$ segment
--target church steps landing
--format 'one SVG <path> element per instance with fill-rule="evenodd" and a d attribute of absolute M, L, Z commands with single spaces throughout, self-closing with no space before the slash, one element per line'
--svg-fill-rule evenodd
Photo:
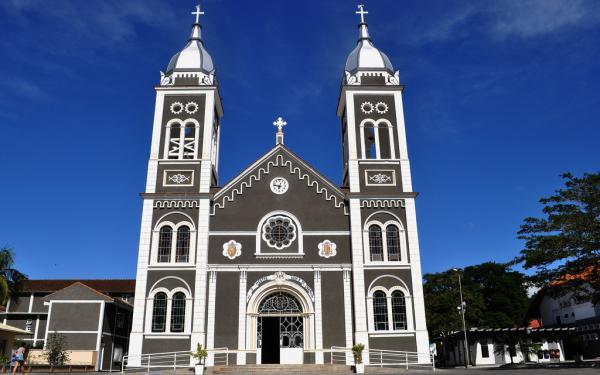
<path fill-rule="evenodd" d="M 288 365 L 272 364 L 264 365 L 251 365 L 215 366 L 212 370 L 212 374 L 228 374 L 232 375 L 239 374 L 258 374 L 262 373 L 273 374 L 278 374 L 282 373 L 289 374 L 321 374 L 326 373 L 351 374 L 352 372 L 349 366 L 342 365 L 320 364 Z"/>

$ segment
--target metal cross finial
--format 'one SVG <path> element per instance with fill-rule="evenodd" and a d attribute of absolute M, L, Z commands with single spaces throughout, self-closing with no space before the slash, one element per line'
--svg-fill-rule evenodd
<path fill-rule="evenodd" d="M 356 11 L 355 13 L 360 15 L 361 19 L 361 23 L 365 23 L 364 15 L 369 14 L 367 13 L 369 12 L 364 10 L 364 5 L 362 4 L 360 4 L 358 5 L 359 11 Z"/>
<path fill-rule="evenodd" d="M 196 11 L 191 13 L 191 14 L 196 16 L 196 20 L 195 23 L 199 23 L 199 19 L 200 15 L 204 15 L 205 13 L 201 11 L 200 4 L 196 5 Z"/>
<path fill-rule="evenodd" d="M 273 122 L 273 125 L 278 127 L 278 132 L 282 132 L 282 128 L 287 125 L 287 122 L 282 119 L 282 117 L 278 117 L 278 119 L 277 120 Z"/>

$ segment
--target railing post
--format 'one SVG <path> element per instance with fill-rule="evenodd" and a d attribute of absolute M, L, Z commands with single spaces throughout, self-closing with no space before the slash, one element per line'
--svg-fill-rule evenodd
<path fill-rule="evenodd" d="M 151 358 L 149 353 L 147 356 L 148 357 L 147 362 L 147 372 L 149 375 L 150 371 L 150 364 Z"/>
<path fill-rule="evenodd" d="M 177 353 L 174 353 L 174 362 L 173 366 L 174 372 L 176 372 L 177 360 Z"/>
<path fill-rule="evenodd" d="M 383 353 L 384 352 L 380 351 L 380 368 L 384 367 L 383 366 Z"/>
<path fill-rule="evenodd" d="M 408 362 L 408 352 L 405 353 L 405 357 L 406 369 L 408 370 L 409 367 Z"/>

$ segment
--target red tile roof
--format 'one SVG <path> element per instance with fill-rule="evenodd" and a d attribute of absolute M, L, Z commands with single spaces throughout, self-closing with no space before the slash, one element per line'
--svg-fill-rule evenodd
<path fill-rule="evenodd" d="M 78 280 L 74 279 L 68 280 L 63 280 L 51 279 L 49 280 L 29 280 L 25 281 L 23 291 L 26 292 L 53 292 L 64 288 L 74 283 L 79 282 L 101 293 L 129 293 L 133 294 L 135 290 L 135 279 L 107 279 L 85 280 Z"/>

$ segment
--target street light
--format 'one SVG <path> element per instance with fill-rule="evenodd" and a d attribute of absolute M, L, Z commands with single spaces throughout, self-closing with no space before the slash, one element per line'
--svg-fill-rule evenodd
<path fill-rule="evenodd" d="M 463 300 L 462 289 L 460 269 L 454 268 L 453 271 L 457 272 L 458 276 L 459 287 L 460 297 L 460 306 L 456 307 L 460 310 L 462 317 L 462 321 L 464 336 L 464 341 L 465 363 L 465 367 L 468 368 L 470 360 L 468 345 L 468 341 L 467 336 L 465 318 L 465 310 L 466 304 Z"/>

